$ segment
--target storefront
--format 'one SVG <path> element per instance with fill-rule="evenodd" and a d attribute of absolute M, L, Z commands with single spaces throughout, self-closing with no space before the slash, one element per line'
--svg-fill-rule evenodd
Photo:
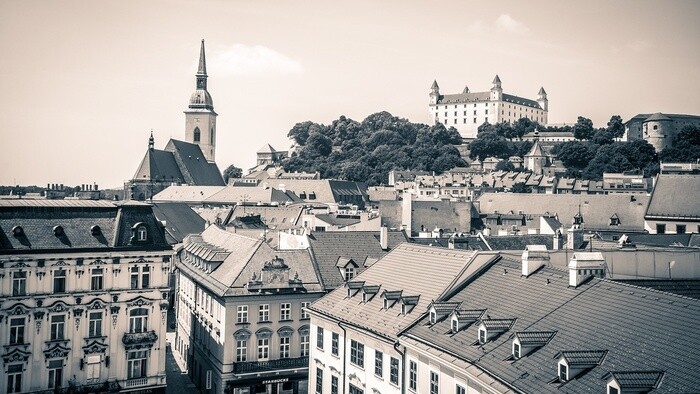
<path fill-rule="evenodd" d="M 308 375 L 305 370 L 304 373 L 275 374 L 272 376 L 258 376 L 263 374 L 255 374 L 255 376 L 242 376 L 238 379 L 227 381 L 227 385 L 226 392 L 232 394 L 304 394 L 308 392 Z"/>

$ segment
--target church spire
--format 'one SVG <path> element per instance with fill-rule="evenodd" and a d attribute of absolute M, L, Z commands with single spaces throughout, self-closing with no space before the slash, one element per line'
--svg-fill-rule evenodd
<path fill-rule="evenodd" d="M 148 147 L 150 151 L 154 150 L 154 143 L 153 130 L 151 129 L 150 138 L 149 137 Z"/>
<path fill-rule="evenodd" d="M 197 89 L 207 90 L 207 82 L 206 63 L 204 41 L 204 39 L 201 40 L 201 45 L 199 61 L 198 70 L 197 75 L 196 73 Z"/>

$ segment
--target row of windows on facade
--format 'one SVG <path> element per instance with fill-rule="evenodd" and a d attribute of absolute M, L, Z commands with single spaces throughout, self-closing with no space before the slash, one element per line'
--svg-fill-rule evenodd
<path fill-rule="evenodd" d="M 140 350 L 127 352 L 127 379 L 138 379 L 147 377 L 148 351 Z M 20 393 L 27 390 L 23 387 L 24 377 L 24 365 L 20 363 L 18 364 L 10 364 L 7 368 L 7 393 Z M 46 388 L 51 389 L 57 389 L 65 387 L 63 365 L 63 359 L 48 361 L 47 381 Z M 93 359 L 88 358 L 85 368 L 86 368 L 87 383 L 96 383 L 100 382 L 101 357 Z"/>
<path fill-rule="evenodd" d="M 533 120 L 539 122 L 543 122 L 543 118 L 542 117 L 532 116 L 526 115 L 525 117 L 531 120 Z M 463 124 L 466 124 L 468 119 L 466 117 L 466 111 L 463 120 Z M 473 119 L 473 123 L 477 125 L 478 119 L 479 118 L 474 117 Z M 446 112 L 444 122 L 446 124 L 448 123 L 448 119 L 446 119 L 448 116 Z M 458 123 L 458 119 L 456 118 L 452 120 L 454 125 Z M 484 122 L 488 122 L 488 118 L 484 118 Z M 511 113 L 509 111 L 508 116 L 511 116 Z M 485 115 L 488 115 L 488 110 L 487 110 Z M 516 116 L 515 112 L 512 116 Z M 523 117 L 521 113 L 521 115 L 519 118 Z M 503 112 L 502 110 L 502 115 L 504 115 Z M 455 112 L 455 116 L 457 116 L 456 114 Z"/>
<path fill-rule="evenodd" d="M 150 272 L 151 268 L 147 266 L 138 267 L 133 265 L 130 269 L 130 289 L 145 289 L 150 287 Z M 12 273 L 12 296 L 27 296 L 27 271 L 17 271 Z M 66 286 L 67 272 L 65 269 L 52 270 L 53 281 L 53 285 L 52 289 L 53 293 L 65 293 L 69 291 Z M 90 291 L 98 291 L 105 290 L 104 285 L 104 268 L 94 268 L 90 270 Z M 70 291 L 83 289 L 70 289 Z"/>
<path fill-rule="evenodd" d="M 29 339 L 26 334 L 29 332 L 27 321 L 25 317 L 14 317 L 9 319 L 10 330 L 9 333 L 9 345 L 15 345 L 28 344 L 25 340 Z M 137 308 L 129 311 L 129 333 L 142 333 L 148 331 L 148 309 L 144 308 Z M 49 340 L 53 341 L 66 339 L 66 314 L 56 314 L 49 317 L 50 325 L 50 335 Z M 103 337 L 103 312 L 88 312 L 88 338 L 98 338 Z"/>
<path fill-rule="evenodd" d="M 266 361 L 270 359 L 270 336 L 257 338 L 257 361 Z M 244 362 L 248 361 L 248 347 L 249 337 L 243 336 L 236 339 L 236 362 Z M 289 335 L 279 336 L 279 359 L 291 358 L 291 334 Z M 309 357 L 309 337 L 308 332 L 300 335 L 299 341 L 300 351 L 300 357 Z"/>
<path fill-rule="evenodd" d="M 249 323 L 249 305 L 237 305 L 236 324 L 244 324 Z M 279 321 L 288 321 L 292 320 L 291 309 L 292 311 L 291 303 L 280 303 L 279 316 Z M 270 322 L 270 304 L 260 304 L 258 307 L 258 322 Z M 306 308 L 309 306 L 310 302 L 302 302 L 300 309 L 300 320 L 308 319 L 310 317 Z"/>
<path fill-rule="evenodd" d="M 687 230 L 687 226 L 685 224 L 681 225 L 682 224 L 676 224 L 675 227 L 676 231 L 674 232 L 677 234 L 685 234 Z M 657 222 L 656 226 L 656 230 L 657 234 L 665 234 L 666 232 L 666 224 L 658 224 Z M 698 225 L 697 232 L 700 233 L 700 225 Z"/>
<path fill-rule="evenodd" d="M 518 109 L 518 105 L 517 107 L 516 104 L 509 104 L 508 106 L 509 110 L 511 108 Z M 540 113 L 544 111 L 542 111 L 530 108 L 529 107 L 530 112 Z M 448 110 L 450 106 L 446 105 L 443 105 L 442 109 L 446 110 Z M 441 109 L 440 107 L 439 105 L 435 105 L 435 110 L 437 110 Z M 484 107 L 487 108 L 489 104 L 488 102 L 484 102 Z M 496 106 L 496 103 L 491 102 L 491 106 L 494 107 Z M 458 109 L 458 104 L 454 104 L 454 109 Z M 477 108 L 477 103 L 474 103 L 472 107 Z M 468 104 L 463 104 L 463 108 L 466 109 Z M 525 108 L 526 113 L 528 109 L 529 108 Z M 504 103 L 503 108 L 505 108 L 505 104 Z M 520 109 L 522 112 L 522 105 Z"/>

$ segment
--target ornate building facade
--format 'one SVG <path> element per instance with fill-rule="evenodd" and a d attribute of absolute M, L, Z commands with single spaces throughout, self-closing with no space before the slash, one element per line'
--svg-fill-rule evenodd
<path fill-rule="evenodd" d="M 443 124 L 447 127 L 455 127 L 460 133 L 463 139 L 470 140 L 476 137 L 478 127 L 487 122 L 491 124 L 506 122 L 514 122 L 521 118 L 527 118 L 542 125 L 547 125 L 548 109 L 548 103 L 547 94 L 543 87 L 539 90 L 537 100 L 528 99 L 509 94 L 503 93 L 502 84 L 497 74 L 493 80 L 491 90 L 487 92 L 471 92 L 467 86 L 460 94 L 441 94 L 436 80 L 431 87 L 429 106 L 429 113 L 432 120 Z"/>
<path fill-rule="evenodd" d="M 166 320 L 171 249 L 166 241 L 160 224 L 153 215 L 150 205 L 139 203 L 117 204 L 105 201 L 31 200 L 0 201 L 0 356 L 2 363 L 0 370 L 0 392 L 23 393 L 69 390 L 80 392 L 136 391 L 157 393 L 165 390 Z"/>

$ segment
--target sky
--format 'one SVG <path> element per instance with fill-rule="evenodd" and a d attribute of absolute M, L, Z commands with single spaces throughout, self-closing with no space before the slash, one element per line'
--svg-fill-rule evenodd
<path fill-rule="evenodd" d="M 429 123 L 428 96 L 433 79 L 438 81 L 442 94 L 459 93 L 467 84 L 472 92 L 489 90 L 495 74 L 500 76 L 504 92 L 534 99 L 542 85 L 549 95 L 549 123 L 573 123 L 582 115 L 601 127 L 616 113 L 627 119 L 641 112 L 700 114 L 700 44 L 700 1 L 409 1 L 290 1 L 158 0 L 72 1 L 0 0 L 0 184 L 41 185 L 56 183 L 71 185 L 98 183 L 100 187 L 120 187 L 133 176 L 146 151 L 151 129 L 154 133 L 156 148 L 162 149 L 170 138 L 184 140 L 185 110 L 194 89 L 200 41 L 206 39 L 208 87 L 217 113 L 217 164 L 221 170 L 232 164 L 245 169 L 254 166 L 257 149 L 268 143 L 279 150 L 289 149 L 288 131 L 298 122 L 310 121 L 327 124 L 342 115 L 360 121 L 372 113 L 386 111 L 414 122 Z"/>

